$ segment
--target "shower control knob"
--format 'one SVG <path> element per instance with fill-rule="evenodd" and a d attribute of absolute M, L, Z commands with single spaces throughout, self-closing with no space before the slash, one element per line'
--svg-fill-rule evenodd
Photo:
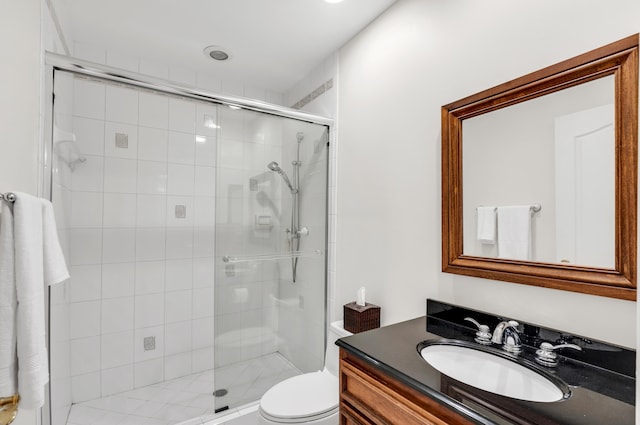
<path fill-rule="evenodd" d="M 297 232 L 298 235 L 301 236 L 307 236 L 309 233 L 309 229 L 306 227 L 301 227 Z"/>

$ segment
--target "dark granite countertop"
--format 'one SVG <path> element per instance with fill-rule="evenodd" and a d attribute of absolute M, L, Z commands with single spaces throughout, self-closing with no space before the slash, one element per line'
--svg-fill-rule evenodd
<path fill-rule="evenodd" d="M 635 370 L 631 373 L 623 368 L 622 372 L 610 370 L 584 361 L 561 357 L 558 367 L 548 370 L 569 385 L 572 395 L 566 400 L 549 403 L 523 401 L 501 396 L 471 387 L 467 388 L 472 397 L 457 397 L 447 394 L 443 382 L 451 380 L 424 361 L 417 349 L 417 345 L 424 340 L 447 338 L 472 341 L 474 334 L 467 329 L 440 323 L 437 318 L 426 316 L 339 339 L 336 344 L 349 352 L 362 358 L 381 370 L 478 424 L 495 425 L 530 423 L 538 425 L 548 424 L 565 425 L 633 425 L 635 420 Z M 473 402 L 474 397 L 487 401 L 492 405 L 509 411 L 509 415 L 498 415 Z M 527 346 L 521 356 L 533 359 L 533 350 Z M 604 350 L 602 355 L 616 358 L 614 353 Z M 625 364 L 629 361 L 630 350 L 622 349 L 628 355 L 624 359 Z"/>

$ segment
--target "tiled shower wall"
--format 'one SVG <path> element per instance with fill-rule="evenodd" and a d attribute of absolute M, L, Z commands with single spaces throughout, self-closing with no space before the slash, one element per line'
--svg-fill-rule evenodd
<path fill-rule="evenodd" d="M 213 342 L 215 186 L 217 107 L 86 79 L 75 77 L 72 124 L 79 151 L 86 161 L 76 164 L 71 174 L 70 253 L 68 260 L 71 272 L 70 317 L 72 402 L 78 402 L 112 394 L 214 367 Z"/>

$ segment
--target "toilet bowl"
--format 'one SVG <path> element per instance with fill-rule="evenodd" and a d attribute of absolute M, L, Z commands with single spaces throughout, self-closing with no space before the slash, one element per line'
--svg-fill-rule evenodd
<path fill-rule="evenodd" d="M 338 413 L 339 397 L 338 362 L 339 351 L 335 343 L 337 339 L 348 336 L 353 334 L 343 329 L 343 321 L 332 322 L 329 328 L 325 358 L 325 368 L 321 371 L 303 374 L 285 380 L 275 385 L 264 394 L 260 401 L 257 424 L 261 425 L 292 424 L 334 425 L 339 423 Z"/>

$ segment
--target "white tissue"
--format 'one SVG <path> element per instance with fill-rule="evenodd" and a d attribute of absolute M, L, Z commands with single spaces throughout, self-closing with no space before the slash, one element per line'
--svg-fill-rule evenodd
<path fill-rule="evenodd" d="M 357 292 L 357 299 L 356 304 L 360 306 L 364 306 L 366 305 L 365 300 L 365 287 L 360 287 Z"/>

